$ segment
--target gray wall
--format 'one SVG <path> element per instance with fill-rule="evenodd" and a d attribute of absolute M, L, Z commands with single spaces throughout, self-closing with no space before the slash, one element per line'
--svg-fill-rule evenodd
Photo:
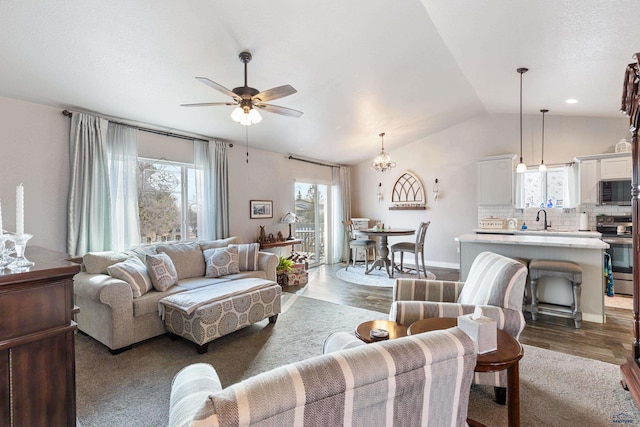
<path fill-rule="evenodd" d="M 2 204 L 3 223 L 5 230 L 15 231 L 15 187 L 22 182 L 25 189 L 25 231 L 34 235 L 31 244 L 66 252 L 66 235 L 68 180 L 69 172 L 68 147 L 70 120 L 61 114 L 62 110 L 22 101 L 0 97 L 0 114 L 2 126 L 2 137 L 0 141 L 0 200 Z M 256 240 L 260 225 L 264 225 L 267 233 L 287 232 L 287 225 L 277 223 L 281 216 L 294 208 L 294 185 L 296 179 L 306 182 L 331 184 L 331 168 L 286 159 L 285 155 L 252 149 L 250 140 L 249 165 L 245 160 L 246 147 L 237 145 L 230 149 L 230 188 L 231 234 L 240 236 L 247 242 Z M 192 148 L 190 142 L 148 133 L 141 132 L 139 140 L 141 154 L 174 160 L 192 161 Z M 273 200 L 274 217 L 270 219 L 249 219 L 249 200 Z"/>
<path fill-rule="evenodd" d="M 427 263 L 437 266 L 457 267 L 459 263 L 458 245 L 454 238 L 477 227 L 476 184 L 476 161 L 479 157 L 513 153 L 519 153 L 519 115 L 495 114 L 476 117 L 428 137 L 389 152 L 398 167 L 384 173 L 376 172 L 370 168 L 370 160 L 352 167 L 352 216 L 379 219 L 393 227 L 416 227 L 420 221 L 431 220 L 431 226 L 427 234 L 426 255 Z M 613 152 L 615 144 L 622 138 L 630 139 L 627 118 L 614 119 L 547 115 L 545 119 L 545 164 L 569 163 L 575 156 L 608 152 Z M 398 177 L 408 169 L 420 178 L 426 190 L 428 207 L 426 211 L 389 211 L 392 187 Z M 540 163 L 541 139 L 541 115 L 523 117 L 523 155 L 525 163 L 532 165 Z M 439 201 L 433 202 L 432 190 L 436 177 L 439 181 Z M 378 204 L 376 193 L 378 183 L 382 183 L 385 199 Z M 376 155 L 376 146 L 372 137 L 371 160 Z M 394 134 L 389 130 L 386 139 L 391 140 Z M 401 238 L 390 238 L 390 244 Z"/>

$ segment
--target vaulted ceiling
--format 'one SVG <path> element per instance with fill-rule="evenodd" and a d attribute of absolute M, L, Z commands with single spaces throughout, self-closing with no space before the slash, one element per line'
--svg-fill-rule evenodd
<path fill-rule="evenodd" d="M 386 132 L 385 147 L 391 150 L 483 113 L 517 113 L 519 108 L 519 66 L 531 69 L 523 77 L 525 114 L 548 108 L 552 114 L 618 117 L 624 67 L 640 49 L 640 28 L 636 19 L 640 6 L 636 1 L 576 0 L 484 0 L 329 0 L 313 2 L 290 0 L 183 1 L 155 0 L 77 1 L 0 0 L 0 95 L 57 107 L 88 111 L 154 125 L 170 130 L 190 132 L 244 144 L 246 128 L 230 120 L 231 106 L 184 108 L 183 103 L 229 101 L 227 96 L 193 79 L 197 76 L 206 77 L 230 89 L 243 85 L 243 66 L 237 55 L 247 49 L 254 57 L 248 67 L 248 84 L 262 90 L 290 83 L 299 92 L 271 103 L 305 112 L 300 119 L 262 112 L 263 121 L 247 129 L 251 147 L 342 163 L 354 163 L 372 158 L 380 147 L 379 132 Z M 576 98 L 579 103 L 565 104 L 567 98 Z"/>

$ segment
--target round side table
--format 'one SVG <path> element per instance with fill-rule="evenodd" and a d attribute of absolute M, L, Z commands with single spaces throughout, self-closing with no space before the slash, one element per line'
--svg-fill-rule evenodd
<path fill-rule="evenodd" d="M 356 328 L 355 333 L 356 337 L 367 343 L 371 343 L 388 339 L 392 339 L 407 336 L 407 327 L 388 320 L 373 320 L 362 323 Z M 372 338 L 370 334 L 372 329 L 383 329 L 389 331 L 389 337 L 381 339 Z"/>

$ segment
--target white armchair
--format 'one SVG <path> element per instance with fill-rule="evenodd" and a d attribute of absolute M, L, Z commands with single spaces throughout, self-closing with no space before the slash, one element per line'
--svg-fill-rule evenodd
<path fill-rule="evenodd" d="M 438 317 L 456 317 L 463 314 L 472 313 L 477 306 L 481 307 L 484 315 L 496 320 L 498 328 L 503 330 L 518 339 L 526 324 L 522 311 L 522 304 L 528 269 L 521 262 L 490 252 L 482 252 L 473 262 L 466 282 L 411 279 L 396 279 L 393 291 L 393 299 L 389 319 L 408 326 L 419 319 Z M 475 383 L 496 386 L 496 400 L 504 405 L 507 384 L 506 371 L 496 373 L 475 373 Z"/>

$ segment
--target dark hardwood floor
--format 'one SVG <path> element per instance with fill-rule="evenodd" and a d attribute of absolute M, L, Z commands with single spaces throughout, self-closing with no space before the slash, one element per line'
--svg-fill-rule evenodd
<path fill-rule="evenodd" d="M 520 338 L 522 343 L 547 349 L 615 364 L 623 364 L 630 353 L 633 341 L 632 310 L 606 307 L 606 324 L 583 321 L 581 329 L 574 329 L 573 320 L 547 315 L 539 315 L 536 321 L 532 321 L 529 312 L 524 313 L 527 325 Z M 344 267 L 344 263 L 334 265 L 323 265 L 309 270 L 309 283 L 305 286 L 284 286 L 282 291 L 303 295 L 308 297 L 384 313 L 388 313 L 392 300 L 392 289 L 388 288 L 365 286 L 348 283 L 336 278 L 335 272 Z M 459 274 L 458 270 L 428 267 L 440 280 L 458 280 Z"/>

